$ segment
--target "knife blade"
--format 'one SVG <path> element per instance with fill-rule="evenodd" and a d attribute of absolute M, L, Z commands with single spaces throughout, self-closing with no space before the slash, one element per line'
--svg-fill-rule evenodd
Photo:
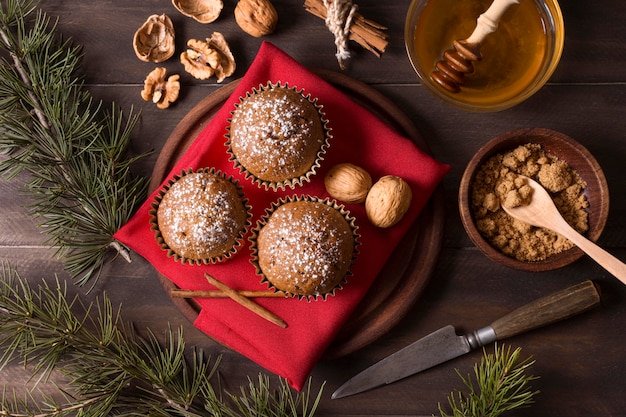
<path fill-rule="evenodd" d="M 588 280 L 536 300 L 517 309 L 496 320 L 487 326 L 466 334 L 458 335 L 454 326 L 448 325 L 424 337 L 376 363 L 348 380 L 332 394 L 332 399 L 342 398 L 397 381 L 465 354 L 473 350 L 491 343 L 568 318 L 588 310 L 600 303 L 600 296 L 598 289 L 592 281 Z"/>

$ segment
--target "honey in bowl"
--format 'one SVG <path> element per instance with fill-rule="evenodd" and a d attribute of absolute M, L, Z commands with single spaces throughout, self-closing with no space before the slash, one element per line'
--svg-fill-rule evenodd
<path fill-rule="evenodd" d="M 484 39 L 480 46 L 482 59 L 474 63 L 474 72 L 467 75 L 459 93 L 453 93 L 445 90 L 431 79 L 431 74 L 438 61 L 442 60 L 444 51 L 451 49 L 454 40 L 465 40 L 476 28 L 476 19 L 490 7 L 492 0 L 459 1 L 455 0 L 414 0 L 409 11 L 405 33 L 408 53 L 416 70 L 428 88 L 446 101 L 468 110 L 485 111 L 502 110 L 523 101 L 535 92 L 545 83 L 556 67 L 561 54 L 563 41 L 562 18 L 557 3 L 549 1 L 523 0 L 509 7 L 501 18 L 498 28 Z"/>

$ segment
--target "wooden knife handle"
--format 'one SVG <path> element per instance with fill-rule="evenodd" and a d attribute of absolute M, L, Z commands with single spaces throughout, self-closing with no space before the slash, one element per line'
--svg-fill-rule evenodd
<path fill-rule="evenodd" d="M 599 304 L 600 300 L 600 295 L 596 286 L 592 281 L 588 280 L 537 300 L 519 308 L 493 322 L 491 326 L 495 333 L 497 340 L 503 339 L 568 318 L 585 311 Z"/>

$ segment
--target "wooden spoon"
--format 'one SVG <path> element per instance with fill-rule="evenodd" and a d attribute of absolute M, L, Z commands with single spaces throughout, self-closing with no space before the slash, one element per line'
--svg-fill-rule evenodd
<path fill-rule="evenodd" d="M 513 208 L 501 207 L 511 216 L 523 222 L 539 227 L 544 227 L 560 234 L 572 242 L 599 264 L 625 284 L 626 284 L 626 265 L 616 258 L 580 234 L 566 222 L 559 212 L 547 191 L 538 183 L 530 178 L 519 176 L 526 179 L 533 192 L 531 201 L 528 205 L 524 205 Z"/>

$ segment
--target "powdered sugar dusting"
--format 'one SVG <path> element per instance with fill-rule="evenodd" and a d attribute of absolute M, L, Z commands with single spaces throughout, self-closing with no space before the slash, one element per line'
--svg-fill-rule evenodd
<path fill-rule="evenodd" d="M 354 247 L 354 239 L 353 232 L 342 214 L 335 209 L 323 203 L 303 202 L 291 202 L 277 208 L 259 234 L 258 240 L 259 252 L 259 264 L 265 276 L 278 288 L 293 293 L 306 295 L 326 293 L 334 288 L 344 278 L 350 264 Z"/>
<path fill-rule="evenodd" d="M 231 148 L 236 158 L 246 169 L 259 178 L 270 181 L 281 181 L 303 175 L 311 168 L 324 141 L 324 133 L 319 114 L 314 105 L 300 94 L 290 89 L 280 87 L 258 92 L 245 99 L 233 114 L 230 131 Z"/>
<path fill-rule="evenodd" d="M 215 175 L 206 173 L 193 173 L 185 176 L 173 184 L 163 197 L 158 209 L 157 216 L 160 231 L 165 241 L 169 247 L 181 256 L 192 259 L 209 258 L 222 255 L 226 251 L 232 248 L 246 221 L 246 212 L 235 185 L 224 179 Z"/>

